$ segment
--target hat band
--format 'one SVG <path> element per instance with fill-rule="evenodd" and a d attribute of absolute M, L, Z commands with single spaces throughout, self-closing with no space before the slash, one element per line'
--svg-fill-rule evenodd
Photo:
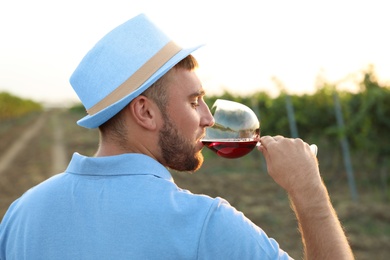
<path fill-rule="evenodd" d="M 122 84 L 108 95 L 96 104 L 89 109 L 86 110 L 89 115 L 97 114 L 96 113 L 113 104 L 128 95 L 139 87 L 148 79 L 160 68 L 182 49 L 172 41 L 168 43 L 153 56 Z"/>

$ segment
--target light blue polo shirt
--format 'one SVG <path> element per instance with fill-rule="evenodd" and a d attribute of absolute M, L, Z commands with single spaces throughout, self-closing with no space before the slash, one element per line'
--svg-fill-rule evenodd
<path fill-rule="evenodd" d="M 289 259 L 288 255 L 280 249 L 276 241 L 270 238 L 258 227 L 222 199 L 193 194 L 176 186 L 168 170 L 152 158 L 139 154 L 129 154 L 107 157 L 86 157 L 75 153 L 66 171 L 51 178 L 31 189 L 11 205 L 0 226 L 0 259 L 84 259 L 234 259 Z"/>

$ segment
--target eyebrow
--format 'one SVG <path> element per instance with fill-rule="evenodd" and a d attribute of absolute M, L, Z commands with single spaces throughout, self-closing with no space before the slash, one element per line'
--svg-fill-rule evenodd
<path fill-rule="evenodd" d="M 190 98 L 196 97 L 203 96 L 206 94 L 204 90 L 203 89 L 198 91 L 197 91 L 189 95 Z"/>

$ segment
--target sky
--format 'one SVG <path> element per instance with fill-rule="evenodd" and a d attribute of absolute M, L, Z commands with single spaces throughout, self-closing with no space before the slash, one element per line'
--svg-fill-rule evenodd
<path fill-rule="evenodd" d="M 199 75 L 208 94 L 217 95 L 226 90 L 238 95 L 246 95 L 259 91 L 277 94 L 279 90 L 277 82 L 290 94 L 313 93 L 316 88 L 316 80 L 319 74 L 329 82 L 338 83 L 340 88 L 356 89 L 354 82 L 358 81 L 362 71 L 372 64 L 380 82 L 386 84 L 390 83 L 390 17 L 388 13 L 390 2 L 381 0 L 296 0 L 251 0 L 191 0 L 122 0 L 69 0 L 65 1 L 51 0 L 1 0 L 0 5 L 0 92 L 6 91 L 21 97 L 51 103 L 61 103 L 79 101 L 69 82 L 69 77 L 88 50 L 102 37 L 115 27 L 140 13 L 145 13 L 174 40 L 186 48 L 200 44 L 206 45 L 194 53 L 200 64 Z"/>

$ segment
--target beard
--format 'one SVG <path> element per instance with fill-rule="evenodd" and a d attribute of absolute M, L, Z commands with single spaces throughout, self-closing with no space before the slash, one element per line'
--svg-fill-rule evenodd
<path fill-rule="evenodd" d="M 204 158 L 201 151 L 196 151 L 196 147 L 194 143 L 188 140 L 181 135 L 178 130 L 175 126 L 170 119 L 164 116 L 165 122 L 163 127 L 159 133 L 159 146 L 161 147 L 163 160 L 164 160 L 164 165 L 174 170 L 181 171 L 186 171 L 193 172 L 199 169 L 203 163 Z"/>

